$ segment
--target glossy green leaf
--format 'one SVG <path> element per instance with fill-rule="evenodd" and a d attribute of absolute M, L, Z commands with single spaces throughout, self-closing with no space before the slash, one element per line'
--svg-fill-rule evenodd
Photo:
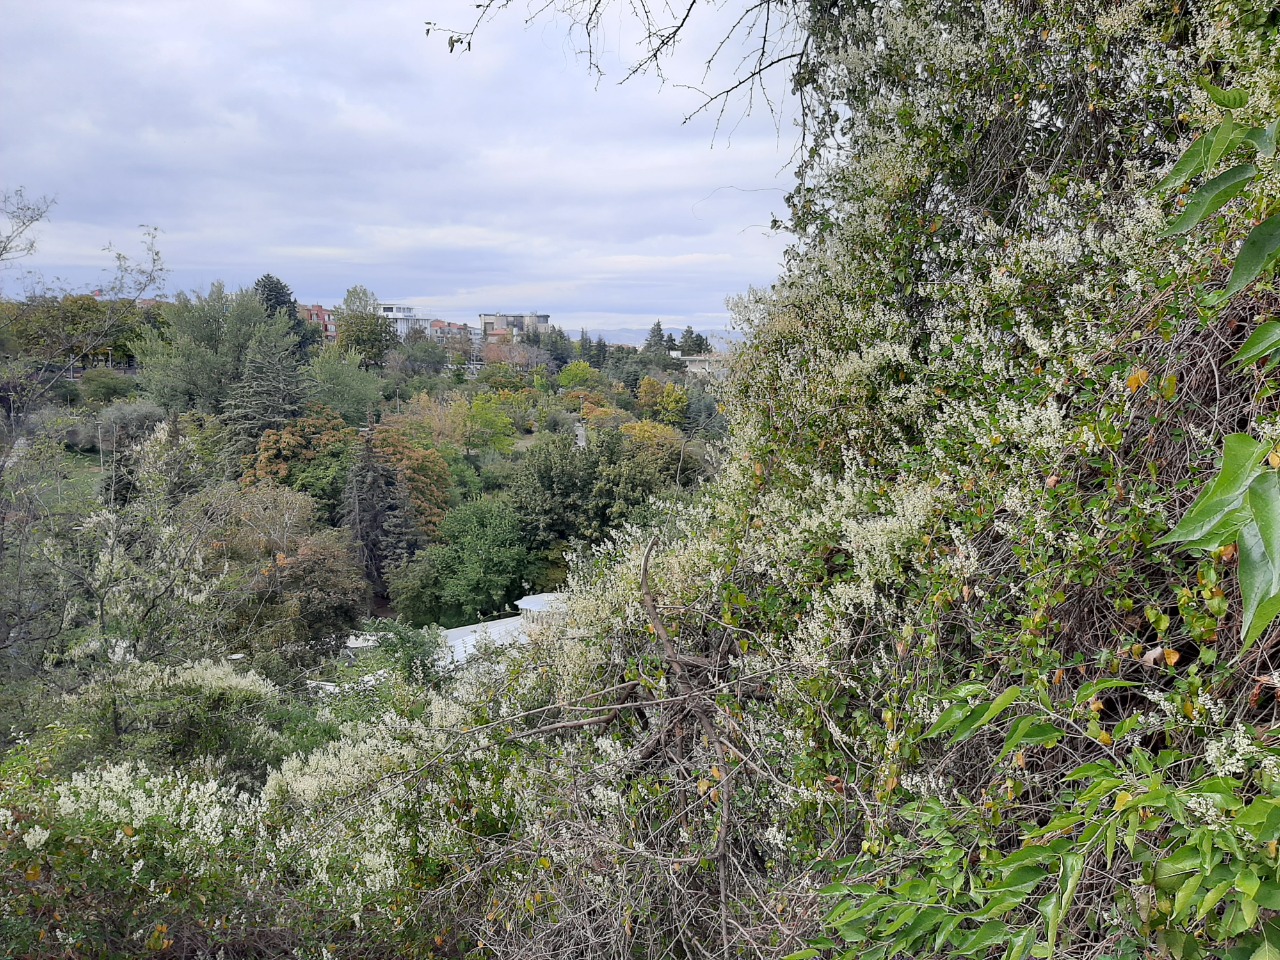
<path fill-rule="evenodd" d="M 1280 254 L 1280 214 L 1275 214 L 1253 229 L 1246 239 L 1236 260 L 1230 280 L 1224 292 L 1228 297 L 1238 293 L 1255 280 Z"/>
<path fill-rule="evenodd" d="M 1259 531 L 1263 544 L 1276 575 L 1270 590 L 1271 596 L 1280 593 L 1280 474 L 1273 470 L 1264 470 L 1251 484 L 1246 495 L 1246 504 Z"/>
<path fill-rule="evenodd" d="M 1231 359 L 1232 363 L 1242 365 L 1252 363 L 1275 352 L 1280 346 L 1280 321 L 1267 321 L 1258 326 L 1237 353 Z"/>
<path fill-rule="evenodd" d="M 1065 737 L 1065 731 L 1053 724 L 1041 720 L 1034 716 L 1020 719 L 1012 729 L 997 760 L 1002 759 L 1013 751 L 1025 745 L 1040 745 L 1057 743 Z"/>
<path fill-rule="evenodd" d="M 1272 597 L 1276 571 L 1264 547 L 1262 534 L 1256 522 L 1251 520 L 1242 527 L 1238 541 L 1239 553 L 1238 574 L 1242 599 L 1242 634 L 1247 636 L 1261 603 Z"/>
<path fill-rule="evenodd" d="M 1079 706 L 1092 701 L 1100 693 L 1112 689 L 1138 687 L 1143 685 L 1135 681 L 1124 680 L 1117 678 L 1105 677 L 1098 680 L 1089 682 L 1080 687 L 1073 699 L 1074 705 Z"/>
<path fill-rule="evenodd" d="M 1182 884 L 1190 873 L 1198 871 L 1200 867 L 1200 852 L 1196 844 L 1186 844 L 1167 856 L 1156 862 L 1154 870 L 1155 886 L 1161 890 L 1174 890 Z"/>
<path fill-rule="evenodd" d="M 1170 222 L 1160 235 L 1166 237 L 1187 232 L 1239 195 L 1259 172 L 1254 165 L 1246 163 L 1235 166 L 1203 184 L 1188 200 L 1180 215 Z"/>
<path fill-rule="evenodd" d="M 1249 485 L 1261 470 L 1261 463 L 1266 447 L 1247 434 L 1237 433 L 1225 437 L 1222 464 L 1218 474 L 1204 489 L 1175 529 L 1155 543 L 1159 545 L 1172 542 L 1196 541 L 1217 525 L 1233 510 L 1239 506 Z"/>
<path fill-rule="evenodd" d="M 953 914 L 946 919 L 939 927 L 935 934 L 934 945 L 934 953 L 941 952 L 944 945 L 948 944 L 952 935 L 956 928 L 964 921 L 964 914 Z"/>
<path fill-rule="evenodd" d="M 1260 884 L 1258 891 L 1254 894 L 1254 898 L 1262 908 L 1272 910 L 1280 910 L 1280 884 L 1270 880 L 1263 880 Z"/>
<path fill-rule="evenodd" d="M 1248 91 L 1238 88 L 1227 90 L 1220 88 L 1209 81 L 1201 78 L 1199 84 L 1205 91 L 1216 105 L 1224 109 L 1231 110 L 1240 109 L 1247 105 L 1250 98 Z"/>
<path fill-rule="evenodd" d="M 1191 144 L 1167 175 L 1155 187 L 1157 193 L 1164 193 L 1180 187 L 1189 180 L 1203 172 L 1208 164 L 1209 149 L 1220 127 L 1215 126 Z"/>
<path fill-rule="evenodd" d="M 1181 548 L 1187 550 L 1201 550 L 1212 551 L 1226 544 L 1237 542 L 1240 528 L 1250 519 L 1250 512 L 1246 506 L 1241 505 L 1223 515 L 1222 519 L 1199 538 L 1195 540 L 1185 542 Z"/>
<path fill-rule="evenodd" d="M 1234 122 L 1229 115 L 1217 128 L 1212 141 L 1209 146 L 1205 167 L 1206 171 L 1212 170 L 1221 159 L 1229 155 L 1243 140 L 1249 129 Z"/>

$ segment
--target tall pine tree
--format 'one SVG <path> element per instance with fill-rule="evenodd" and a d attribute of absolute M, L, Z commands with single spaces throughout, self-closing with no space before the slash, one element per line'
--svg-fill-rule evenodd
<path fill-rule="evenodd" d="M 267 273 L 258 278 L 254 285 L 254 292 L 261 301 L 269 316 L 284 316 L 288 318 L 290 331 L 297 339 L 295 350 L 300 356 L 306 354 L 320 339 L 320 332 L 317 326 L 299 318 L 297 301 L 288 285 L 274 275 Z"/>
<path fill-rule="evenodd" d="M 223 419 L 227 430 L 227 440 L 224 455 L 230 470 L 238 476 L 244 458 L 254 455 L 264 431 L 280 429 L 301 416 L 313 392 L 313 383 L 300 366 L 297 350 L 297 339 L 290 331 L 287 317 L 278 316 L 255 332 L 245 352 L 240 378 L 224 407 Z"/>
<path fill-rule="evenodd" d="M 409 490 L 400 473 L 380 456 L 370 435 L 365 441 L 348 475 L 340 509 L 341 522 L 350 531 L 366 574 L 378 598 L 385 600 L 388 596 L 388 577 L 411 559 L 421 545 L 420 525 L 416 516 Z"/>

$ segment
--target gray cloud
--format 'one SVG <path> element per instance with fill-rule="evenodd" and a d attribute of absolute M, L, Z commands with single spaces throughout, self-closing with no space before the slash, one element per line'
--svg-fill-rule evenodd
<path fill-rule="evenodd" d="M 331 2 L 178 2 L 44 0 L 7 9 L 0 77 L 0 164 L 5 186 L 58 197 L 52 220 L 41 229 L 39 254 L 27 265 L 82 285 L 95 282 L 108 241 L 127 249 L 142 222 L 158 226 L 172 289 L 203 287 L 216 278 L 238 286 L 269 270 L 286 280 L 301 299 L 332 304 L 356 282 L 456 320 L 487 310 L 543 309 L 568 326 L 637 327 L 659 317 L 676 325 L 719 326 L 725 296 L 773 279 L 784 242 L 765 227 L 783 205 L 791 132 L 759 113 L 717 133 L 710 118 L 679 122 L 699 102 L 695 94 L 645 76 L 625 85 L 594 81 L 559 23 L 523 29 L 516 11 L 490 24 L 472 54 L 448 56 L 441 39 L 423 36 L 423 20 L 465 16 L 470 5 L 459 0 L 403 0 L 367 5 Z"/>

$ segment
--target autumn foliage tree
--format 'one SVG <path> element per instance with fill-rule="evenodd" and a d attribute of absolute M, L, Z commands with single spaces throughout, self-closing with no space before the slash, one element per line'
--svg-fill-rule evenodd
<path fill-rule="evenodd" d="M 357 430 L 347 425 L 340 415 L 327 407 L 312 405 L 303 416 L 279 428 L 265 430 L 259 441 L 256 453 L 243 474 L 242 481 L 247 484 L 266 481 L 274 481 L 310 494 L 330 517 L 335 513 L 358 436 Z"/>

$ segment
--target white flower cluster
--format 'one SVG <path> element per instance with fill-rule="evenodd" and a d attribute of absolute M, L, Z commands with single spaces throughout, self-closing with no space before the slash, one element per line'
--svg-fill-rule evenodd
<path fill-rule="evenodd" d="M 1209 767 L 1216 776 L 1241 776 L 1251 764 L 1268 756 L 1258 744 L 1243 724 L 1237 724 L 1230 733 L 1219 739 L 1211 741 L 1205 746 L 1205 758 Z"/>

